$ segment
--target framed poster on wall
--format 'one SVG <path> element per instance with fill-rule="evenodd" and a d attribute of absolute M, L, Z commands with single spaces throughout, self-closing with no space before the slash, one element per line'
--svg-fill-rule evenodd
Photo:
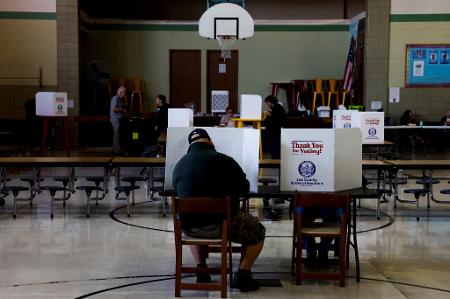
<path fill-rule="evenodd" d="M 416 44 L 414 45 L 406 45 L 405 82 L 405 87 L 425 87 L 450 86 L 450 44 Z"/>

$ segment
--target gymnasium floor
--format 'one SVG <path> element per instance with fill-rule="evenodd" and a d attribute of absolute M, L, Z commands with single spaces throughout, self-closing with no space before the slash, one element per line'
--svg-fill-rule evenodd
<path fill-rule="evenodd" d="M 65 210 L 60 202 L 56 203 L 55 218 L 50 219 L 48 194 L 42 193 L 38 195 L 32 208 L 25 202 L 19 202 L 17 219 L 12 219 L 12 197 L 6 197 L 6 205 L 0 208 L 0 298 L 174 298 L 174 247 L 171 214 L 164 218 L 161 214 L 162 205 L 159 200 L 149 202 L 145 196 L 145 190 L 139 189 L 131 218 L 126 217 L 123 201 L 116 201 L 111 191 L 98 207 L 91 203 L 91 218 L 85 218 L 85 194 L 79 191 L 72 195 Z M 381 219 L 377 221 L 374 215 L 374 203 L 368 200 L 362 202 L 362 208 L 358 210 L 358 238 L 361 260 L 361 282 L 356 284 L 353 254 L 351 250 L 350 268 L 348 272 L 347 287 L 341 289 L 336 282 L 305 281 L 300 287 L 294 284 L 290 272 L 292 222 L 287 218 L 287 203 L 276 206 L 283 218 L 278 221 L 263 220 L 267 230 L 266 244 L 253 270 L 257 279 L 281 279 L 282 287 L 265 287 L 256 292 L 244 293 L 234 290 L 229 291 L 230 298 L 446 298 L 450 298 L 450 206 L 433 204 L 428 212 L 423 199 L 421 203 L 421 221 L 416 223 L 414 205 L 401 204 L 395 211 L 392 199 L 383 204 Z M 449 187 L 450 173 L 436 171 L 435 177 L 448 178 L 435 187 L 435 194 L 438 199 L 450 199 L 437 191 Z M 198 292 L 186 291 L 181 294 L 188 298 L 220 297 L 219 292 Z M 251 212 L 264 219 L 260 199 L 252 199 Z M 64 174 L 62 169 L 47 169 L 44 175 L 48 184 L 52 181 L 48 176 Z M 102 169 L 79 169 L 78 175 L 83 176 L 100 174 Z M 122 174 L 138 173 L 140 169 L 125 169 Z M 403 186 L 399 195 L 404 198 L 412 198 L 402 192 Z M 414 186 L 414 180 L 410 180 L 407 187 Z M 84 179 L 80 178 L 76 184 L 84 183 Z M 186 257 L 190 260 L 190 254 L 186 251 Z M 235 268 L 238 259 L 235 255 Z"/>

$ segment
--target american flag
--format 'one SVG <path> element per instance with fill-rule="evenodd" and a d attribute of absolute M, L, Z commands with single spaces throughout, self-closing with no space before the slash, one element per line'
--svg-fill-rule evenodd
<path fill-rule="evenodd" d="M 351 39 L 350 47 L 349 51 L 345 68 L 344 78 L 342 88 L 345 90 L 349 90 L 351 95 L 352 93 L 353 82 L 354 64 L 354 47 L 355 41 L 353 37 Z"/>

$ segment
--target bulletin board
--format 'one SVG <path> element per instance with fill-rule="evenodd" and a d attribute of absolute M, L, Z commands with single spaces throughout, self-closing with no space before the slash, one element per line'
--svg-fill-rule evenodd
<path fill-rule="evenodd" d="M 406 56 L 405 85 L 408 87 L 427 87 L 446 86 L 450 87 L 450 44 L 423 44 L 419 45 L 406 45 Z"/>

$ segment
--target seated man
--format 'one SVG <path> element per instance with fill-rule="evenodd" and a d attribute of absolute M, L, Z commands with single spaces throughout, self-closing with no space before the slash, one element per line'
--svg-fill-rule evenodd
<path fill-rule="evenodd" d="M 240 207 L 239 198 L 248 194 L 249 190 L 249 183 L 244 172 L 234 159 L 221 153 L 216 152 L 213 144 L 207 132 L 203 129 L 195 129 L 188 135 L 189 148 L 187 154 L 180 159 L 173 172 L 173 181 L 174 187 L 179 197 L 187 197 L 196 196 L 225 198 L 227 196 L 231 196 L 232 214 L 233 218 L 231 230 L 231 237 L 233 242 L 242 244 L 242 252 L 238 271 L 234 275 L 231 287 L 239 289 L 243 292 L 256 290 L 260 287 L 258 282 L 252 278 L 251 268 L 263 247 L 265 235 L 265 228 L 256 218 L 250 215 L 239 213 Z M 220 238 L 222 219 L 215 217 L 205 217 L 205 215 L 181 215 L 182 229 L 189 236 L 199 238 Z M 206 267 L 207 246 L 191 246 L 191 252 L 199 268 Z M 197 282 L 211 282 L 211 277 L 207 274 L 197 274 Z"/>

